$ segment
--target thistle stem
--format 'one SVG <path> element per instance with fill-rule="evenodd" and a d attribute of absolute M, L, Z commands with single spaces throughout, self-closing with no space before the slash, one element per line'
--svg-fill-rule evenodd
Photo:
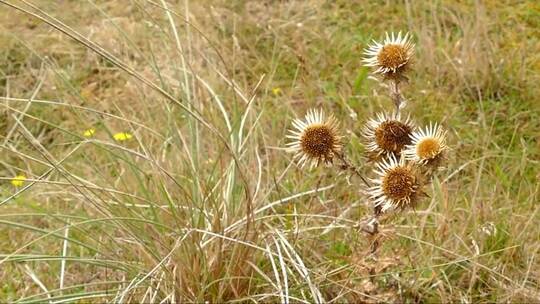
<path fill-rule="evenodd" d="M 359 228 L 362 231 L 367 233 L 371 235 L 375 235 L 379 232 L 378 229 L 378 217 L 376 216 L 371 216 L 359 221 L 359 223 L 353 227 Z"/>
<path fill-rule="evenodd" d="M 342 162 L 341 167 L 343 170 L 347 170 L 358 176 L 368 188 L 369 187 L 371 186 L 361 173 L 359 169 L 355 166 L 348 160 L 343 152 L 339 153 L 336 153 L 337 158 Z"/>
<path fill-rule="evenodd" d="M 371 253 L 373 254 L 377 251 L 380 246 L 380 241 L 377 236 L 379 233 L 379 218 L 382 214 L 382 209 L 380 205 L 374 207 L 373 212 L 373 216 L 361 227 L 361 230 L 368 233 L 373 237 L 373 241 L 371 247 Z M 399 85 L 400 81 L 394 78 L 390 85 L 390 96 L 394 103 L 396 116 L 400 114 L 400 109 L 402 104 L 405 100 L 400 91 Z M 358 174 L 362 179 L 366 185 L 370 186 L 365 179 L 360 175 L 355 167 L 353 167 L 352 171 Z M 342 154 L 341 159 L 345 166 L 350 166 L 350 165 Z"/>
<path fill-rule="evenodd" d="M 391 82 L 390 89 L 390 96 L 392 99 L 394 103 L 396 110 L 396 115 L 400 113 L 400 109 L 402 102 L 403 104 L 404 99 L 400 91 L 399 84 L 399 80 L 395 79 Z"/>
<path fill-rule="evenodd" d="M 371 253 L 375 253 L 379 247 L 380 243 L 376 237 L 379 232 L 379 216 L 382 214 L 380 206 L 376 206 L 374 209 L 373 215 L 366 220 L 362 220 L 358 225 L 361 231 L 368 233 L 371 237 L 375 237 L 374 238 L 371 248 Z M 338 159 L 342 162 L 341 169 L 350 171 L 359 177 L 367 187 L 370 187 L 370 183 L 366 180 L 357 167 L 351 164 L 344 153 L 337 153 L 336 155 Z"/>

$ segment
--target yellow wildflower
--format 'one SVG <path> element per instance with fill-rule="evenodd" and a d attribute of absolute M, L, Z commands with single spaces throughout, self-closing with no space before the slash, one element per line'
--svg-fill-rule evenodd
<path fill-rule="evenodd" d="M 26 176 L 22 175 L 18 175 L 11 180 L 11 184 L 16 187 L 21 187 L 24 183 L 25 179 L 26 181 Z"/>
<path fill-rule="evenodd" d="M 282 89 L 278 87 L 276 87 L 272 89 L 272 91 L 273 95 L 277 96 L 281 94 L 282 93 Z"/>
<path fill-rule="evenodd" d="M 83 136 L 89 138 L 94 136 L 96 130 L 93 128 L 89 128 L 91 129 L 88 129 L 83 132 Z"/>
<path fill-rule="evenodd" d="M 122 132 L 114 134 L 113 138 L 117 141 L 124 141 L 129 140 L 133 137 L 132 134 L 125 132 Z"/>

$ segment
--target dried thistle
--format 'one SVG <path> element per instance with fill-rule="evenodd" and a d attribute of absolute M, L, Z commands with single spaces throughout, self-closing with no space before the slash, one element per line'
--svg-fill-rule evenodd
<path fill-rule="evenodd" d="M 361 168 L 353 165 L 343 150 L 342 137 L 339 133 L 338 122 L 332 115 L 326 119 L 322 111 L 310 110 L 303 120 L 297 118 L 293 122 L 294 128 L 287 137 L 293 141 L 287 144 L 289 151 L 296 153 L 294 157 L 302 168 L 306 163 L 313 167 L 323 163 L 331 163 L 336 159 L 340 162 L 339 169 L 349 172 L 361 178 L 367 189 L 366 193 L 373 206 L 373 214 L 358 221 L 358 228 L 372 237 L 371 253 L 375 253 L 380 246 L 380 232 L 379 225 L 384 213 L 391 210 L 400 210 L 413 207 L 426 195 L 423 189 L 428 182 L 433 169 L 440 166 L 448 149 L 446 142 L 446 133 L 436 124 L 417 131 L 408 116 L 402 119 L 401 110 L 407 103 L 400 89 L 401 82 L 407 79 L 404 74 L 410 69 L 414 52 L 414 46 L 408 33 L 402 36 L 401 32 L 388 34 L 382 43 L 374 41 L 364 52 L 366 56 L 363 60 L 365 65 L 374 68 L 374 73 L 382 76 L 383 80 L 388 81 L 389 95 L 396 107 L 393 113 L 380 113 L 366 123 L 362 131 L 365 142 L 366 149 L 376 160 L 374 171 L 377 176 L 370 182 L 363 177 Z"/>
<path fill-rule="evenodd" d="M 413 207 L 424 194 L 422 190 L 422 179 L 417 169 L 409 163 L 405 162 L 404 157 L 397 160 L 394 155 L 390 155 L 389 157 L 381 162 L 377 163 L 376 167 L 374 171 L 379 177 L 371 180 L 375 185 L 369 189 L 369 194 L 376 207 L 380 207 L 384 211 L 396 209 L 404 209 L 409 207 Z"/>
<path fill-rule="evenodd" d="M 400 80 L 404 78 L 403 74 L 407 71 L 411 63 L 412 57 L 414 53 L 414 44 L 410 41 L 410 37 L 408 33 L 402 36 L 400 31 L 396 36 L 393 32 L 390 36 L 387 32 L 386 37 L 382 43 L 380 43 L 374 40 L 373 41 L 364 52 L 365 58 L 363 58 L 364 65 L 375 68 L 374 73 L 383 75 L 385 79 Z"/>
<path fill-rule="evenodd" d="M 443 131 L 439 125 L 430 123 L 430 125 L 423 129 L 413 132 L 412 137 L 411 135 L 412 140 L 411 144 L 407 146 L 403 153 L 406 159 L 413 161 L 427 168 L 434 169 L 441 167 L 443 161 L 448 148 L 446 144 L 446 131 Z"/>
<path fill-rule="evenodd" d="M 294 157 L 298 162 L 301 167 L 309 163 L 311 168 L 317 166 L 321 163 L 332 163 L 335 155 L 341 153 L 342 145 L 341 140 L 343 139 L 339 133 L 339 124 L 332 114 L 326 119 L 322 110 L 313 110 L 308 111 L 304 119 L 295 119 L 293 122 L 294 129 L 289 130 L 290 134 L 286 136 L 293 141 L 286 144 L 290 152 L 296 153 Z"/>
<path fill-rule="evenodd" d="M 414 129 L 414 124 L 410 121 L 408 116 L 405 120 L 401 120 L 401 115 L 397 113 L 389 115 L 384 113 L 379 113 L 375 119 L 370 119 L 365 126 L 362 133 L 366 142 L 366 148 L 368 152 L 373 153 L 378 156 L 386 154 L 399 154 L 407 145 L 411 144 L 411 136 Z"/>

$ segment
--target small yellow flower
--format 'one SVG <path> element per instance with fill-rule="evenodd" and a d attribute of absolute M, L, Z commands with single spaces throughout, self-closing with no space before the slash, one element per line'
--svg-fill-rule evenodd
<path fill-rule="evenodd" d="M 94 136 L 96 130 L 93 128 L 89 128 L 91 129 L 88 129 L 83 132 L 83 136 L 89 138 Z"/>
<path fill-rule="evenodd" d="M 282 93 L 282 89 L 278 87 L 276 87 L 272 89 L 272 94 L 275 96 L 277 96 L 281 94 Z"/>
<path fill-rule="evenodd" d="M 117 141 L 124 141 L 129 140 L 133 137 L 132 134 L 125 132 L 122 132 L 114 134 L 113 138 Z"/>
<path fill-rule="evenodd" d="M 22 175 L 18 175 L 11 180 L 11 184 L 16 187 L 21 187 L 24 183 L 25 179 L 26 181 L 26 176 Z"/>

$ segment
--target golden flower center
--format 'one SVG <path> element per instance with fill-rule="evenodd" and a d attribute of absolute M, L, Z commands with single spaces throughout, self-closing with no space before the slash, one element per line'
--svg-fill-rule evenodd
<path fill-rule="evenodd" d="M 379 53 L 377 57 L 378 61 L 380 65 L 386 68 L 392 69 L 396 69 L 406 64 L 408 60 L 407 51 L 403 45 L 391 44 L 389 45 L 385 45 Z"/>
<path fill-rule="evenodd" d="M 423 139 L 417 144 L 416 151 L 417 155 L 422 159 L 429 159 L 433 158 L 438 155 L 441 149 L 441 147 L 440 143 L 437 139 L 428 137 L 430 138 L 427 138 Z"/>
<path fill-rule="evenodd" d="M 326 158 L 330 156 L 334 147 L 336 143 L 336 137 L 332 129 L 326 125 L 322 124 L 318 125 L 312 125 L 306 128 L 300 140 L 300 144 L 303 152 L 311 157 L 318 158 L 324 157 Z"/>
<path fill-rule="evenodd" d="M 399 166 L 387 172 L 383 179 L 382 184 L 382 188 L 383 192 L 388 198 L 399 201 L 411 196 L 416 190 L 416 179 L 413 173 L 410 168 Z"/>
<path fill-rule="evenodd" d="M 385 151 L 393 152 L 398 153 L 407 145 L 411 143 L 411 127 L 399 121 L 391 120 L 389 121 L 385 121 L 380 124 L 375 131 L 375 139 L 378 146 Z"/>

